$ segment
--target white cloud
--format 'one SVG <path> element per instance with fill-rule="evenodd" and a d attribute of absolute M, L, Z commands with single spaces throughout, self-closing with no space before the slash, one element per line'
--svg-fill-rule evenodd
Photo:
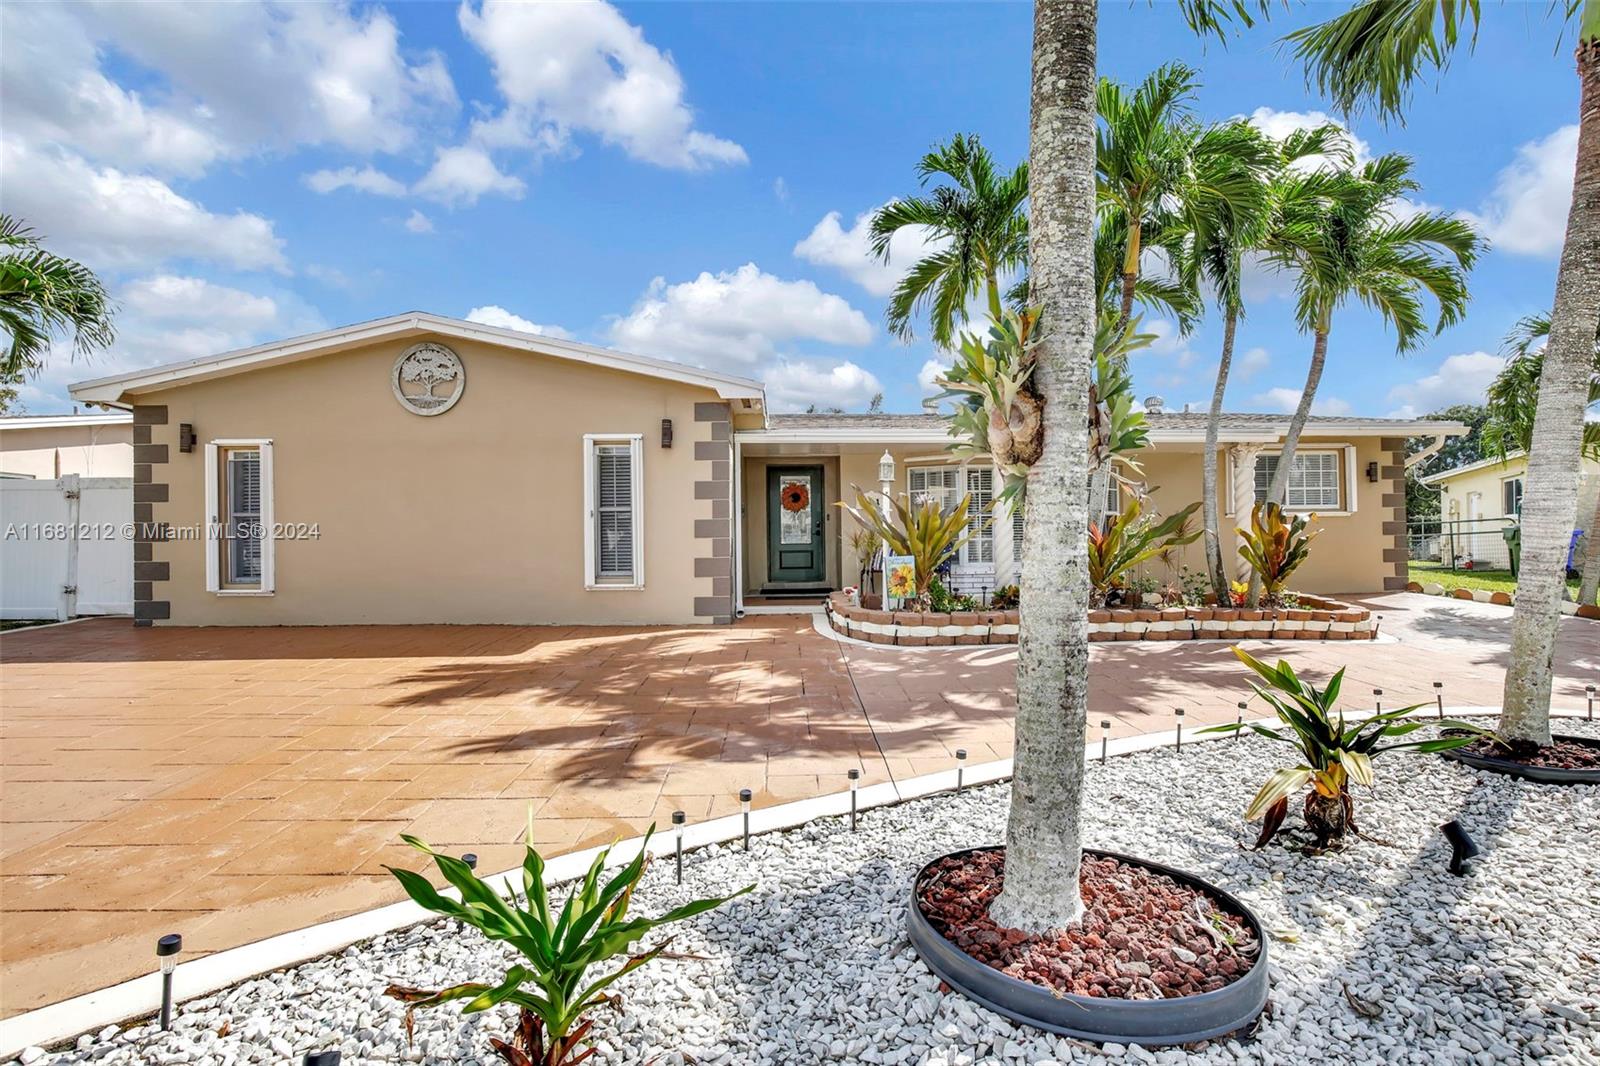
<path fill-rule="evenodd" d="M 406 186 L 398 180 L 370 165 L 360 168 L 349 166 L 337 170 L 321 169 L 305 176 L 306 185 L 317 193 L 326 194 L 347 188 L 375 195 L 400 198 L 406 194 Z"/>
<path fill-rule="evenodd" d="M 419 210 L 413 209 L 403 223 L 404 228 L 411 233 L 420 235 L 434 233 L 434 226 L 431 220 Z"/>
<path fill-rule="evenodd" d="M 100 2 L 72 5 L 4 5 L 6 60 L 0 75 L 8 133 L 37 141 L 69 143 L 97 162 L 181 174 L 197 174 L 215 160 L 303 143 L 331 144 L 357 151 L 399 151 L 415 142 L 418 124 L 454 110 L 459 104 L 442 58 L 437 53 L 403 56 L 398 28 L 390 14 L 376 6 L 258 2 L 188 5 Z M 120 87 L 107 74 L 102 61 L 115 52 L 153 75 L 139 92 Z"/>
<path fill-rule="evenodd" d="M 1257 394 L 1250 401 L 1254 408 L 1267 412 L 1290 414 L 1297 409 L 1303 390 L 1284 387 L 1276 387 Z M 1312 415 L 1342 416 L 1350 414 L 1354 408 L 1346 401 L 1336 397 L 1318 395 L 1312 401 Z"/>
<path fill-rule="evenodd" d="M 951 364 L 935 358 L 929 358 L 922 365 L 917 376 L 919 386 L 924 396 L 932 396 L 942 391 L 941 387 L 936 383 L 935 379 L 948 373 L 951 368 Z"/>
<path fill-rule="evenodd" d="M 1392 387 L 1388 394 L 1389 401 L 1397 405 L 1389 417 L 1416 418 L 1455 404 L 1480 404 L 1484 401 L 1487 388 L 1506 363 L 1501 357 L 1480 351 L 1452 355 L 1444 359 L 1434 373 Z"/>
<path fill-rule="evenodd" d="M 748 368 L 778 355 L 781 347 L 799 340 L 854 346 L 869 344 L 874 330 L 864 315 L 839 296 L 823 292 L 808 280 L 787 281 L 761 271 L 753 262 L 715 275 L 705 271 L 693 280 L 669 285 L 664 278 L 656 277 L 629 313 L 612 324 L 611 336 L 621 347 L 649 355 L 660 355 L 709 366 Z"/>
<path fill-rule="evenodd" d="M 813 404 L 821 408 L 837 407 L 846 410 L 866 407 L 873 396 L 883 391 L 879 380 L 869 371 L 852 362 L 832 364 L 815 360 L 785 359 L 766 369 L 762 376 L 767 388 L 768 399 L 774 410 L 802 410 Z"/>
<path fill-rule="evenodd" d="M 892 293 L 911 265 L 919 259 L 944 247 L 949 241 L 931 238 L 931 230 L 919 226 L 907 227 L 897 232 L 891 240 L 888 262 L 882 261 L 872 254 L 869 241 L 871 218 L 877 209 L 857 215 L 849 230 L 842 227 L 840 211 L 829 212 L 815 225 L 810 234 L 795 245 L 793 254 L 806 261 L 838 270 L 875 296 L 885 297 Z"/>
<path fill-rule="evenodd" d="M 466 316 L 466 320 L 500 328 L 561 339 L 571 339 L 572 334 L 559 326 L 539 324 L 508 311 L 498 305 L 485 305 L 472 308 Z"/>
<path fill-rule="evenodd" d="M 272 324 L 278 316 L 278 306 L 272 298 L 254 294 L 196 277 L 165 274 L 141 278 L 127 284 L 116 294 L 122 312 L 135 315 L 141 322 L 162 324 L 204 320 L 216 326 L 232 329 L 256 329 Z"/>
<path fill-rule="evenodd" d="M 485 149 L 472 145 L 462 145 L 437 149 L 435 164 L 413 188 L 416 193 L 452 207 L 474 204 L 483 195 L 499 195 L 520 200 L 527 186 L 520 178 L 502 173 Z"/>
<path fill-rule="evenodd" d="M 0 173 L 4 178 L 7 210 L 27 219 L 38 233 L 48 238 L 55 251 L 87 260 L 93 267 L 149 267 L 171 259 L 203 260 L 242 270 L 265 268 L 287 272 L 288 264 L 271 221 L 251 213 L 216 214 L 188 199 L 157 178 L 97 167 L 68 152 L 34 151 L 15 138 L 0 139 Z"/>
<path fill-rule="evenodd" d="M 772 188 L 774 195 L 779 202 L 786 203 L 788 202 L 790 195 L 789 189 L 785 180 L 781 175 L 774 180 Z"/>
<path fill-rule="evenodd" d="M 1272 139 L 1281 140 L 1294 131 L 1312 129 L 1329 124 L 1338 126 L 1348 137 L 1358 165 L 1373 159 L 1370 144 L 1353 134 L 1344 123 L 1324 112 L 1318 111 L 1301 112 L 1277 110 L 1266 105 L 1255 109 L 1246 119 Z M 1316 169 L 1327 160 L 1322 156 L 1309 156 L 1298 162 L 1297 169 L 1308 170 Z"/>
<path fill-rule="evenodd" d="M 1232 366 L 1230 375 L 1233 380 L 1240 382 L 1248 381 L 1267 367 L 1271 361 L 1270 353 L 1264 348 L 1254 347 L 1235 357 Z"/>
<path fill-rule="evenodd" d="M 1520 145 L 1515 160 L 1498 174 L 1494 191 L 1478 214 L 1464 213 L 1477 223 L 1498 250 L 1533 256 L 1556 257 L 1562 248 L 1572 195 L 1578 138 L 1578 125 L 1564 126 L 1542 139 Z"/>
<path fill-rule="evenodd" d="M 489 57 L 498 87 L 507 101 L 505 112 L 478 127 L 479 134 L 502 146 L 513 141 L 545 152 L 569 147 L 573 131 L 594 134 L 640 161 L 688 171 L 748 161 L 743 147 L 695 128 L 682 77 L 671 58 L 646 41 L 642 32 L 606 3 L 524 4 L 486 0 L 476 9 L 469 0 L 458 9 L 463 34 Z"/>

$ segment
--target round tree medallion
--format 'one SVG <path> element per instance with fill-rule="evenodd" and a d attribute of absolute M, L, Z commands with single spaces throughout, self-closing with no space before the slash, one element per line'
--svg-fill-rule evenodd
<path fill-rule="evenodd" d="M 399 403 L 414 414 L 425 416 L 439 415 L 450 409 L 459 399 L 465 387 L 465 367 L 455 352 L 444 346 L 430 341 L 409 347 L 395 361 L 391 376 L 392 388 Z"/>

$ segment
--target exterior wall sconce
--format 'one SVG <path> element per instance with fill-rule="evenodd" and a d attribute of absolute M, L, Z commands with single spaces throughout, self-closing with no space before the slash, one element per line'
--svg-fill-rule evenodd
<path fill-rule="evenodd" d="M 666 449 L 671 449 L 673 441 L 673 424 L 671 418 L 663 418 L 661 424 L 661 446 Z"/>
<path fill-rule="evenodd" d="M 1377 483 L 1379 480 L 1379 465 L 1377 461 L 1370 461 L 1366 467 L 1366 474 L 1367 480 L 1371 483 Z"/>
<path fill-rule="evenodd" d="M 879 481 L 885 485 L 892 486 L 895 480 L 895 460 L 887 449 L 879 459 L 878 468 Z"/>
<path fill-rule="evenodd" d="M 180 423 L 178 436 L 180 452 L 188 453 L 194 450 L 197 440 L 193 424 L 189 423 Z"/>

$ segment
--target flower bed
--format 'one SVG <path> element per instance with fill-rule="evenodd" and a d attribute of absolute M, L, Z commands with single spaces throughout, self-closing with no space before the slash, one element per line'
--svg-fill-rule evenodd
<path fill-rule="evenodd" d="M 1258 609 L 1184 606 L 1096 610 L 1089 611 L 1089 634 L 1092 641 L 1163 641 L 1196 639 L 1365 640 L 1377 636 L 1377 625 L 1367 609 L 1337 601 L 1302 595 L 1294 609 Z M 1016 643 L 1020 619 L 1019 611 L 982 611 L 945 614 L 872 610 L 852 605 L 847 594 L 835 593 L 829 598 L 828 617 L 835 631 L 876 644 L 917 647 Z"/>

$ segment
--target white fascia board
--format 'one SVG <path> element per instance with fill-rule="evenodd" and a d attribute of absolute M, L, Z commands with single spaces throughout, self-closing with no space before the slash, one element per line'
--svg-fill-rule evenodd
<path fill-rule="evenodd" d="M 133 420 L 130 412 L 119 412 L 70 415 L 0 417 L 0 430 L 46 429 L 128 424 Z"/>
<path fill-rule="evenodd" d="M 921 429 L 851 429 L 808 428 L 804 429 L 771 429 L 735 431 L 734 436 L 745 444 L 794 444 L 817 443 L 838 444 L 861 443 L 883 444 L 904 443 L 916 444 L 949 443 L 953 439 L 946 432 Z"/>
<path fill-rule="evenodd" d="M 82 402 L 117 402 L 125 392 L 147 391 L 183 382 L 214 379 L 262 366 L 280 364 L 331 353 L 379 340 L 430 333 L 461 339 L 478 340 L 583 363 L 711 388 L 723 399 L 753 399 L 764 407 L 764 387 L 760 382 L 626 353 L 420 312 L 413 312 L 225 353 L 77 383 L 70 388 L 71 396 Z"/>
<path fill-rule="evenodd" d="M 1520 449 L 1509 452 L 1503 460 L 1497 456 L 1450 468 L 1433 474 L 1418 478 L 1419 483 L 1426 485 L 1435 485 L 1461 475 L 1499 466 L 1506 466 L 1524 459 L 1524 454 Z"/>

